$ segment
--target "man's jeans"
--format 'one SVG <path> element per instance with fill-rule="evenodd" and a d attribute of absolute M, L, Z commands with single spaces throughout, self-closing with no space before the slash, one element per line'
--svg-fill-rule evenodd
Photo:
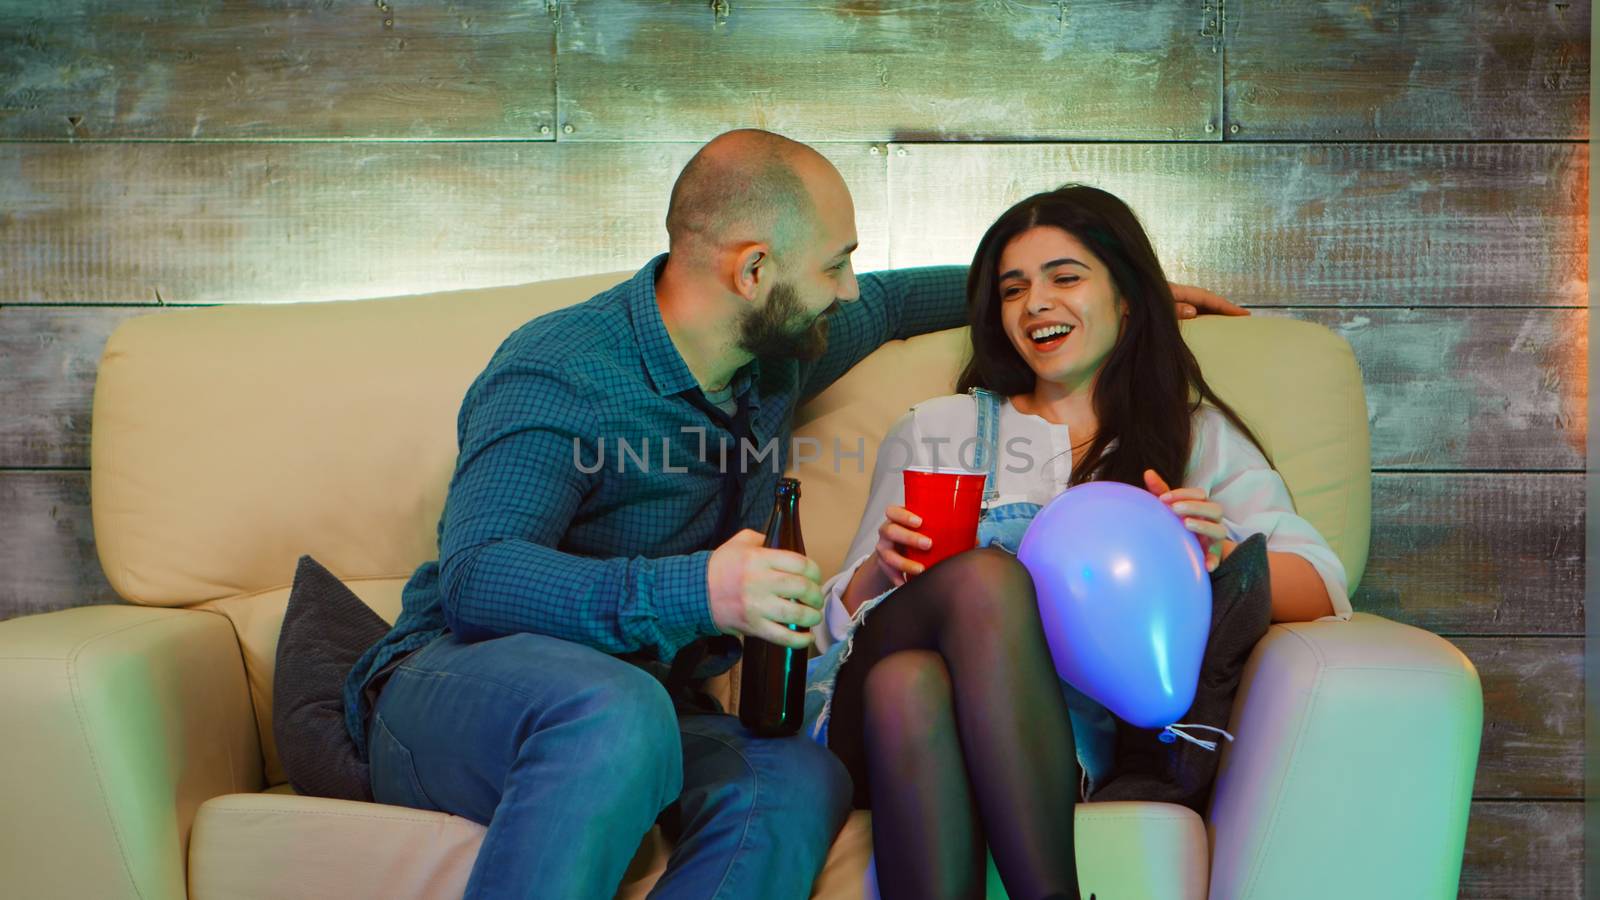
<path fill-rule="evenodd" d="M 525 633 L 467 645 L 448 633 L 404 660 L 382 690 L 369 729 L 372 788 L 379 802 L 452 813 L 489 826 L 466 890 L 466 898 L 612 898 L 643 837 L 668 806 L 677 803 L 661 820 L 677 843 L 666 871 L 649 896 L 662 898 L 806 897 L 849 810 L 850 778 L 833 754 L 804 737 L 755 739 L 730 715 L 677 715 L 664 687 L 646 672 L 591 648 L 549 637 Z"/>

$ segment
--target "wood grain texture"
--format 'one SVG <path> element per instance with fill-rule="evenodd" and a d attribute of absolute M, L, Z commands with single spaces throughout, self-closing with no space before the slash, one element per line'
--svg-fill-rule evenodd
<path fill-rule="evenodd" d="M 1484 728 L 1473 796 L 1480 799 L 1561 799 L 1582 797 L 1584 756 L 1583 638 L 1497 637 L 1460 637 L 1450 639 L 1478 668 L 1484 696 Z"/>
<path fill-rule="evenodd" d="M 1355 608 L 1446 635 L 1497 634 L 1581 635 L 1584 631 L 1585 511 L 1583 474 L 1415 474 L 1381 473 L 1373 476 L 1373 534 L 1365 576 L 1352 602 Z"/>
<path fill-rule="evenodd" d="M 1290 315 L 1325 325 L 1349 341 L 1360 364 L 1367 400 L 1374 469 L 1584 469 L 1587 431 L 1587 315 L 1583 309 L 1428 309 L 1390 310 L 1365 309 L 1348 311 L 1293 311 Z"/>
<path fill-rule="evenodd" d="M 20 139 L 499 138 L 554 140 L 554 24 L 543 0 L 457 0 L 449 4 L 341 2 L 334 0 L 50 0 L 0 0 L 0 137 Z"/>
<path fill-rule="evenodd" d="M 0 619 L 100 603 L 121 602 L 100 568 L 95 548 L 89 498 L 89 473 L 85 471 L 46 471 L 34 472 L 0 471 L 0 570 L 6 574 L 0 580 Z"/>
<path fill-rule="evenodd" d="M 274 302 L 363 298 L 495 285 L 638 268 L 666 247 L 664 220 L 671 184 L 698 144 L 327 143 L 211 144 L 0 144 L 0 303 Z M 863 247 L 856 259 L 862 271 L 885 264 L 885 157 L 865 143 L 824 146 L 852 189 Z"/>
<path fill-rule="evenodd" d="M 1577 801 L 1555 802 L 1479 802 L 1472 803 L 1459 896 L 1465 900 L 1517 900 L 1528 897 L 1544 900 L 1578 900 L 1586 896 L 1583 890 L 1584 803 Z"/>
<path fill-rule="evenodd" d="M 0 302 L 150 302 L 224 302 L 351 297 L 523 281 L 632 266 L 664 245 L 661 223 L 670 183 L 696 145 L 325 144 L 72 146 L 0 144 L 0 240 L 15 251 L 0 259 Z M 1587 148 L 1567 145 L 1374 146 L 1138 145 L 922 146 L 893 148 L 886 164 L 868 145 L 826 145 L 853 188 L 863 245 L 857 268 L 966 261 L 993 216 L 1024 195 L 1076 177 L 1116 190 L 1142 214 L 1173 279 L 1204 284 L 1254 305 L 1582 306 L 1585 302 Z M 886 183 L 892 212 L 883 214 Z"/>
<path fill-rule="evenodd" d="M 1204 285 L 1250 305 L 1493 306 L 1586 306 L 1588 147 L 1568 144 L 1488 144 L 1268 145 L 1264 144 L 895 145 L 890 150 L 891 265 L 969 262 L 981 235 L 1006 207 L 1031 194 L 1071 181 L 1090 183 L 1119 195 L 1140 215 L 1171 280 Z"/>
<path fill-rule="evenodd" d="M 1402 139 L 1588 139 L 1590 3 L 1582 2 L 1424 0 L 1420 2 L 1352 3 L 1339 0 L 1232 0 L 1226 4 L 1225 83 L 1229 139 L 1379 140 Z"/>
<path fill-rule="evenodd" d="M 734 126 L 762 126 L 801 140 L 1116 139 L 1216 140 L 1220 98 L 1221 57 L 1212 4 L 1147 3 L 1131 0 L 1087 3 L 1011 0 L 932 4 L 915 0 L 820 0 L 737 0 L 731 3 L 663 3 L 656 0 L 562 0 L 558 42 L 562 140 L 704 140 Z"/>
<path fill-rule="evenodd" d="M 93 388 L 103 348 L 111 332 L 124 321 L 160 308 L 0 307 L 0 467 L 88 467 Z"/>

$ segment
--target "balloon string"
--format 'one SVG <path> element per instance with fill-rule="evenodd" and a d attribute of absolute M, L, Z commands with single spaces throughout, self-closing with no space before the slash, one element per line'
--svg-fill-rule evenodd
<path fill-rule="evenodd" d="M 1196 738 L 1180 730 L 1184 728 L 1208 730 L 1220 734 L 1230 741 L 1234 740 L 1234 736 L 1225 730 L 1201 724 L 1175 723 L 1166 727 L 1158 737 L 1165 743 L 1171 743 L 1179 738 L 1188 741 L 1209 751 L 1215 751 L 1217 747 L 1217 742 Z"/>

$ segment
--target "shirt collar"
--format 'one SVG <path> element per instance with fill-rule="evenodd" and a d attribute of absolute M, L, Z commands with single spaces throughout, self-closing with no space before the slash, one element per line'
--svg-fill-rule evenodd
<path fill-rule="evenodd" d="M 636 340 L 647 372 L 658 393 L 664 396 L 671 396 L 690 390 L 700 390 L 699 384 L 671 339 L 661 314 L 656 291 L 657 278 L 667 259 L 667 254 L 662 254 L 649 261 L 625 286 Z M 753 361 L 737 371 L 733 379 L 733 396 L 738 397 L 749 387 L 758 372 L 758 364 Z"/>
<path fill-rule="evenodd" d="M 656 281 L 668 255 L 662 253 L 650 261 L 627 283 L 628 301 L 636 339 L 646 370 L 658 393 L 667 396 L 698 388 L 698 383 L 668 334 L 657 300 Z"/>

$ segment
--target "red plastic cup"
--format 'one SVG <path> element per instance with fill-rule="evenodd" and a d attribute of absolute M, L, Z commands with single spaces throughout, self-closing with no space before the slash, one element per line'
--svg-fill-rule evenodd
<path fill-rule="evenodd" d="M 922 519 L 922 525 L 915 530 L 931 539 L 932 545 L 927 551 L 917 547 L 903 547 L 903 556 L 928 568 L 945 559 L 975 547 L 986 477 L 984 473 L 949 469 L 913 468 L 903 471 L 905 507 Z"/>

